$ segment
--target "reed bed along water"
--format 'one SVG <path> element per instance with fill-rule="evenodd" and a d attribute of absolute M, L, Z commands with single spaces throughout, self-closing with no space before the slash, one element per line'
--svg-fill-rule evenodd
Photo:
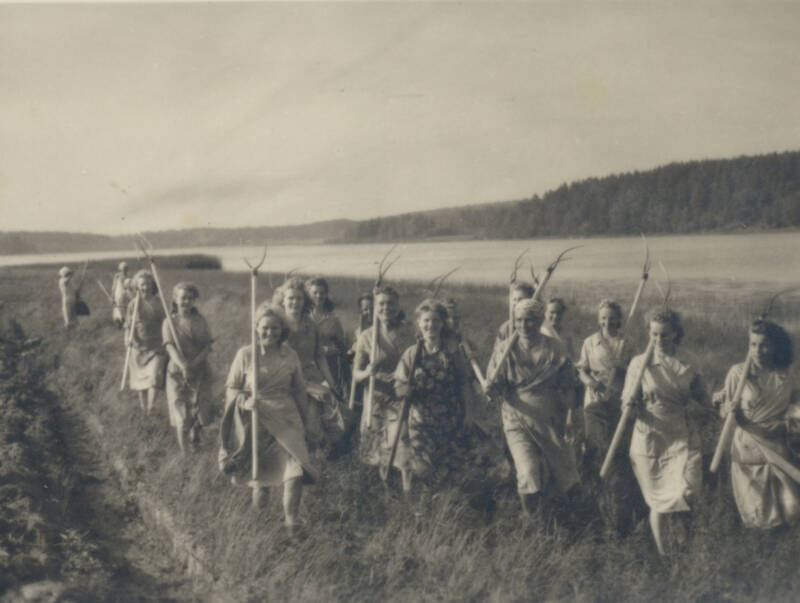
<path fill-rule="evenodd" d="M 625 541 L 607 537 L 600 522 L 585 522 L 580 529 L 568 529 L 542 516 L 522 518 L 513 482 L 499 447 L 487 454 L 492 463 L 472 470 L 469 480 L 457 478 L 423 491 L 410 502 L 398 496 L 398 486 L 386 491 L 374 470 L 361 466 L 353 454 L 325 466 L 318 484 L 305 490 L 301 516 L 307 523 L 300 537 L 290 538 L 282 526 L 279 493 L 274 493 L 265 509 L 251 510 L 247 486 L 233 487 L 216 468 L 217 436 L 213 428 L 205 431 L 198 451 L 186 460 L 180 459 L 162 396 L 153 417 L 144 417 L 132 393 L 118 393 L 123 354 L 121 333 L 110 324 L 110 309 L 100 290 L 87 282 L 84 296 L 93 311 L 68 337 L 61 325 L 55 271 L 42 268 L 7 269 L 0 291 L 30 335 L 42 335 L 47 342 L 41 352 L 51 368 L 48 381 L 70 404 L 98 415 L 105 428 L 105 442 L 134 467 L 137 481 L 160 497 L 214 560 L 214 573 L 225 578 L 234 600 L 574 600 L 578 601 L 705 600 L 794 600 L 800 581 L 796 568 L 800 547 L 797 528 L 777 533 L 744 530 L 740 525 L 727 478 L 707 475 L 688 544 L 662 560 L 656 556 L 646 521 Z M 673 282 L 673 306 L 684 314 L 686 333 L 681 352 L 696 364 L 710 389 L 719 387 L 729 366 L 745 358 L 747 325 L 769 292 L 755 285 L 733 288 L 704 281 Z M 210 270 L 163 270 L 162 276 L 165 287 L 187 278 L 196 283 L 202 294 L 197 307 L 209 322 L 214 338 L 214 394 L 222 411 L 224 378 L 236 350 L 249 342 L 249 276 Z M 505 287 L 472 285 L 445 288 L 443 294 L 460 300 L 463 329 L 475 344 L 482 365 L 486 364 L 496 328 L 507 316 Z M 561 282 L 556 274 L 549 292 L 567 301 L 566 329 L 578 343 L 595 329 L 594 308 L 601 297 L 613 297 L 627 306 L 635 292 L 614 282 Z M 329 279 L 331 295 L 348 333 L 355 325 L 357 295 L 371 286 L 366 279 Z M 778 303 L 773 317 L 797 335 L 798 297 L 789 295 Z M 710 413 L 698 413 L 704 437 L 704 453 L 710 457 L 721 422 Z M 397 284 L 407 316 L 424 294 L 422 285 L 405 282 Z M 628 327 L 636 350 L 645 348 L 645 332 L 640 313 Z M 648 286 L 641 307 L 643 312 L 661 300 L 655 286 Z M 271 295 L 267 276 L 260 278 L 259 300 Z M 275 285 L 283 278 L 272 274 Z"/>

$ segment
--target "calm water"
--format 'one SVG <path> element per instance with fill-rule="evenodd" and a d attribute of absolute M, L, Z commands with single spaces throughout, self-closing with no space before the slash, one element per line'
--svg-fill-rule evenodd
<path fill-rule="evenodd" d="M 559 267 L 558 280 L 638 280 L 645 251 L 640 237 L 624 238 L 561 239 L 501 241 L 431 242 L 399 244 L 395 251 L 400 257 L 389 273 L 391 279 L 431 279 L 459 266 L 458 271 L 447 280 L 451 283 L 506 283 L 515 257 L 526 249 L 538 273 L 564 248 L 583 245 L 569 254 L 570 259 Z M 794 283 L 800 281 L 800 233 L 777 234 L 662 236 L 648 238 L 654 275 L 660 276 L 657 260 L 664 262 L 672 279 L 709 279 L 732 282 L 768 282 Z M 377 261 L 391 248 L 390 244 L 360 244 L 356 245 L 287 245 L 270 247 L 265 268 L 273 272 L 285 272 L 295 269 L 304 274 L 336 275 L 374 278 Z M 40 255 L 0 256 L 0 266 L 40 263 L 76 263 L 87 259 L 104 259 L 133 256 L 133 251 Z M 171 255 L 192 252 L 206 253 L 220 257 L 224 270 L 247 270 L 241 257 L 260 258 L 261 249 L 254 247 L 211 247 L 165 250 L 157 255 Z M 527 264 L 522 275 L 527 278 L 529 274 Z"/>

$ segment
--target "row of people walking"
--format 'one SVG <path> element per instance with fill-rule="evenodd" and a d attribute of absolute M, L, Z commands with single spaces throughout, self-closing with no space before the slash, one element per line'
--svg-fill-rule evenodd
<path fill-rule="evenodd" d="M 487 409 L 484 393 L 499 404 L 505 445 L 513 462 L 522 509 L 532 513 L 549 498 L 571 501 L 579 498 L 581 478 L 591 486 L 606 521 L 622 533 L 631 530 L 638 489 L 649 510 L 649 521 L 658 551 L 664 552 L 663 522 L 665 514 L 690 512 L 703 486 L 699 431 L 691 416 L 691 406 L 718 407 L 722 417 L 733 411 L 738 425 L 731 445 L 732 481 L 736 503 L 746 526 L 767 528 L 794 523 L 800 512 L 797 482 L 774 462 L 775 454 L 792 462 L 788 440 L 800 419 L 797 389 L 789 371 L 793 358 L 792 340 L 783 328 L 768 320 L 754 320 L 749 333 L 749 362 L 731 366 L 724 389 L 710 397 L 699 374 L 679 353 L 684 331 L 679 314 L 665 304 L 649 312 L 645 320 L 653 352 L 636 355 L 621 333 L 623 309 L 611 300 L 602 300 L 597 309 L 598 331 L 585 339 L 575 363 L 561 323 L 566 307 L 563 300 L 537 301 L 534 286 L 516 282 L 510 289 L 511 320 L 500 326 L 484 378 L 460 329 L 457 303 L 425 298 L 415 309 L 413 324 L 403 318 L 398 291 L 385 285 L 358 300 L 362 316 L 368 316 L 370 298 L 377 316 L 375 336 L 368 320 L 359 321 L 350 374 L 344 330 L 333 312 L 326 280 L 290 278 L 256 312 L 258 392 L 252 395 L 252 347 L 242 347 L 235 356 L 226 381 L 226 400 L 220 434 L 219 467 L 241 482 L 252 468 L 250 418 L 254 407 L 259 410 L 257 488 L 283 484 L 286 524 L 295 525 L 303 483 L 313 482 L 317 474 L 312 452 L 317 447 L 332 458 L 346 451 L 359 414 L 347 403 L 349 379 L 365 393 L 359 428 L 359 455 L 366 464 L 400 472 L 403 492 L 410 492 L 416 479 L 434 480 L 462 468 L 472 445 L 472 426 Z M 170 418 L 182 451 L 196 439 L 211 417 L 211 382 L 207 356 L 212 341 L 208 326 L 194 306 L 199 291 L 189 283 L 178 283 L 173 291 L 174 336 L 155 299 L 154 282 L 147 271 L 139 271 L 133 281 L 139 295 L 128 303 L 126 320 L 131 332 L 130 388 L 139 391 L 141 407 L 149 412 L 161 380 L 165 378 Z M 629 449 L 615 454 L 608 479 L 596 478 L 625 404 L 635 415 Z M 571 436 L 581 423 L 583 444 L 579 455 Z"/>

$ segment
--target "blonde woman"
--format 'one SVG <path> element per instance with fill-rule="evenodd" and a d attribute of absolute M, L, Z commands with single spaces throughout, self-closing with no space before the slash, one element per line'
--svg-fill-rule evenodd
<path fill-rule="evenodd" d="M 149 415 L 152 410 L 158 390 L 164 389 L 166 363 L 167 357 L 163 346 L 162 329 L 165 315 L 159 300 L 156 284 L 151 273 L 146 270 L 139 270 L 134 277 L 134 284 L 139 300 L 138 305 L 135 299 L 131 300 L 127 308 L 126 321 L 126 333 L 130 340 L 125 343 L 133 347 L 129 363 L 129 388 L 138 392 L 140 406 Z"/>
<path fill-rule="evenodd" d="M 211 371 L 207 359 L 213 341 L 206 321 L 194 305 L 200 293 L 195 285 L 187 282 L 180 282 L 173 288 L 171 321 L 177 336 L 177 346 L 167 319 L 163 321 L 162 336 L 169 358 L 166 374 L 166 395 L 171 426 L 175 428 L 181 453 L 185 455 L 185 442 L 187 438 L 192 446 L 196 445 L 201 428 L 210 422 L 211 412 Z"/>

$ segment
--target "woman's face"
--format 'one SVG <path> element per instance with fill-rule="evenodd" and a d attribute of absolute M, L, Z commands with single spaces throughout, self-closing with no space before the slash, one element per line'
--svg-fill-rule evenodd
<path fill-rule="evenodd" d="M 598 324 L 602 332 L 605 334 L 613 336 L 617 334 L 620 326 L 620 321 L 618 315 L 614 311 L 609 308 L 602 308 L 598 313 Z"/>
<path fill-rule="evenodd" d="M 418 328 L 423 338 L 427 341 L 438 341 L 441 336 L 443 322 L 439 315 L 433 311 L 425 311 L 419 315 L 417 322 Z"/>
<path fill-rule="evenodd" d="M 148 296 L 152 289 L 151 285 L 149 281 L 146 277 L 141 277 L 136 280 L 136 286 L 138 291 L 144 296 Z"/>
<path fill-rule="evenodd" d="M 327 291 L 324 286 L 319 285 L 315 285 L 310 288 L 309 294 L 316 308 L 322 308 L 323 305 L 327 298 Z"/>
<path fill-rule="evenodd" d="M 548 303 L 545 314 L 545 319 L 556 331 L 560 331 L 564 313 L 564 309 L 562 305 L 558 303 Z"/>
<path fill-rule="evenodd" d="M 194 297 L 190 291 L 186 289 L 180 289 L 177 293 L 177 295 L 174 300 L 181 315 L 187 315 L 194 305 Z"/>
<path fill-rule="evenodd" d="M 530 313 L 526 313 L 524 314 L 515 314 L 515 328 L 519 333 L 522 340 L 529 343 L 535 341 L 539 336 L 540 329 L 543 321 L 542 317 L 536 314 Z"/>
<path fill-rule="evenodd" d="M 654 344 L 655 349 L 661 353 L 668 354 L 673 354 L 676 348 L 675 340 L 676 336 L 675 332 L 669 324 L 659 322 L 651 321 L 649 328 L 650 341 Z"/>
<path fill-rule="evenodd" d="M 266 347 L 276 347 L 280 342 L 283 329 L 283 325 L 281 320 L 275 316 L 268 315 L 261 318 L 256 325 L 257 334 L 262 345 Z"/>
<path fill-rule="evenodd" d="M 396 317 L 398 309 L 398 301 L 392 295 L 386 294 L 378 294 L 376 301 L 376 312 L 379 319 L 385 324 L 392 321 Z"/>
<path fill-rule="evenodd" d="M 305 299 L 302 291 L 295 289 L 289 289 L 284 293 L 283 302 L 284 310 L 290 315 L 296 317 L 301 314 L 304 306 Z"/>
<path fill-rule="evenodd" d="M 758 368 L 768 369 L 772 367 L 774 351 L 772 343 L 765 334 L 749 333 L 749 354 L 752 360 Z"/>
<path fill-rule="evenodd" d="M 448 319 L 447 320 L 448 326 L 452 331 L 457 333 L 459 331 L 460 321 L 460 315 L 456 309 L 449 310 L 447 315 Z"/>
<path fill-rule="evenodd" d="M 360 300 L 360 311 L 362 315 L 367 315 L 371 313 L 373 308 L 372 298 L 364 298 Z"/>

